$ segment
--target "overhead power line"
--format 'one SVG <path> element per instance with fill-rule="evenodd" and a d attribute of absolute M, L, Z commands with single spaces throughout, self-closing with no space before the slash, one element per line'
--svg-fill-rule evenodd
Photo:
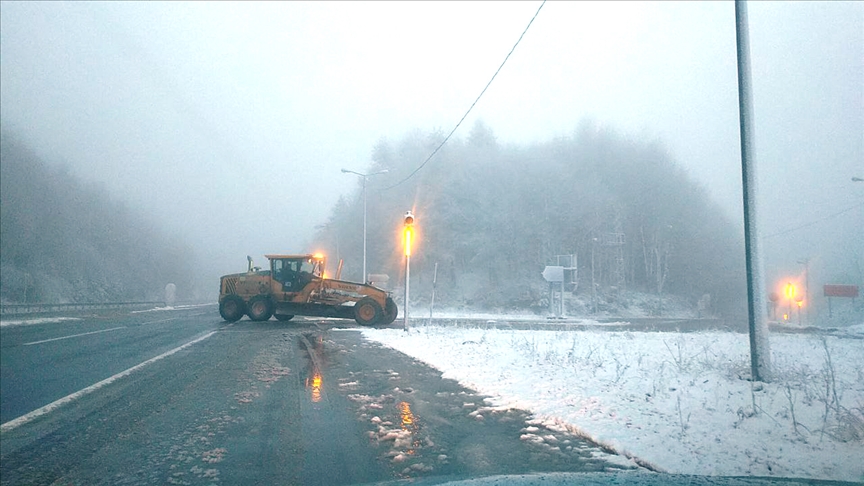
<path fill-rule="evenodd" d="M 444 139 L 417 168 L 406 177 L 397 183 L 381 190 L 388 190 L 397 187 L 410 179 L 426 165 L 439 151 L 447 142 L 470 113 L 474 107 L 489 87 L 508 60 L 511 55 L 515 50 L 545 4 L 546 0 L 543 1 L 521 34 L 518 39 L 491 78 L 477 97 L 465 113 L 454 127 Z"/>
<path fill-rule="evenodd" d="M 786 234 L 808 227 L 826 220 L 840 215 L 862 206 L 864 206 L 864 202 L 862 202 L 846 208 L 840 211 L 831 214 L 816 220 L 791 228 L 764 236 L 765 239 L 770 238 Z"/>

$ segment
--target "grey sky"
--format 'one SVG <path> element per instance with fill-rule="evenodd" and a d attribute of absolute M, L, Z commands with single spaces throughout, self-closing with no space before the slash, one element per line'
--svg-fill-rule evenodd
<path fill-rule="evenodd" d="M 113 195 L 147 211 L 193 244 L 205 256 L 233 269 L 243 266 L 245 254 L 307 250 L 303 245 L 340 195 L 356 190 L 358 180 L 338 169 L 365 170 L 377 140 L 397 140 L 413 129 L 449 131 L 482 89 L 541 2 L 438 2 L 86 3 L 2 2 L 0 17 L 0 110 L 4 126 L 14 129 L 50 160 L 65 162 L 84 178 L 105 181 Z M 529 143 L 568 135 L 586 118 L 635 137 L 661 140 L 675 157 L 737 219 L 741 208 L 733 2 L 549 2 L 457 136 L 462 136 L 481 118 L 503 143 Z M 864 183 L 852 184 L 851 176 L 864 177 L 864 6 L 854 2 L 776 3 L 750 2 L 757 160 L 761 185 L 763 230 L 769 236 L 858 204 L 858 209 L 765 242 L 769 265 L 783 269 L 825 247 L 824 234 L 864 234 Z"/>

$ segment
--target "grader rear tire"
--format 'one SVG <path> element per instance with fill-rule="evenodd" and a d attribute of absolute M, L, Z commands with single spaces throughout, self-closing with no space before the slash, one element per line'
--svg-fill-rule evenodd
<path fill-rule="evenodd" d="M 269 320 L 273 313 L 273 305 L 269 296 L 263 295 L 258 295 L 250 300 L 247 306 L 247 313 L 250 319 L 257 322 Z"/>
<path fill-rule="evenodd" d="M 235 322 L 242 318 L 246 311 L 244 302 L 242 298 L 236 295 L 228 295 L 220 302 L 219 309 L 220 314 L 223 319 L 228 322 Z"/>
<path fill-rule="evenodd" d="M 391 297 L 387 297 L 384 312 L 384 320 L 381 324 L 388 325 L 394 322 L 398 314 L 398 308 L 396 304 Z"/>
<path fill-rule="evenodd" d="M 355 304 L 354 309 L 354 318 L 357 323 L 364 326 L 372 326 L 378 324 L 384 317 L 384 312 L 380 305 L 373 299 L 369 297 L 364 297 Z"/>

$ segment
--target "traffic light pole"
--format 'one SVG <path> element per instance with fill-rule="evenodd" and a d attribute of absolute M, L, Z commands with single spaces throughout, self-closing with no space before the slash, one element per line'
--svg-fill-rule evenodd
<path fill-rule="evenodd" d="M 405 261 L 405 293 L 404 297 L 403 330 L 408 331 L 409 307 L 409 294 L 410 272 L 410 254 L 406 254 Z"/>
<path fill-rule="evenodd" d="M 410 278 L 410 264 L 411 248 L 413 236 L 413 226 L 415 221 L 415 217 L 411 211 L 407 211 L 403 217 L 404 235 L 405 271 L 405 288 L 403 320 L 403 330 L 407 332 L 408 328 L 409 312 L 409 300 Z"/>

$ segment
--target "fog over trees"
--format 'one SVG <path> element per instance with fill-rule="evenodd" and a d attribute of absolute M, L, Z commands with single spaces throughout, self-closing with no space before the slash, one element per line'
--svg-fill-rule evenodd
<path fill-rule="evenodd" d="M 471 105 L 540 7 L 540 2 L 211 2 L 2 2 L 0 41 L 0 124 L 49 167 L 62 163 L 66 173 L 48 168 L 43 185 L 69 179 L 80 199 L 97 198 L 88 227 L 69 215 L 79 203 L 28 181 L 35 194 L 4 180 L 3 214 L 26 214 L 11 195 L 26 193 L 30 205 L 61 209 L 4 221 L 2 299 L 23 299 L 30 278 L 53 290 L 38 298 L 79 299 L 68 283 L 90 272 L 130 272 L 127 260 L 110 271 L 106 260 L 74 270 L 40 260 L 71 253 L 109 253 L 120 246 L 97 231 L 113 221 L 128 219 L 133 234 L 163 234 L 149 243 L 176 256 L 157 260 L 191 265 L 202 299 L 214 302 L 219 275 L 245 270 L 247 254 L 262 266 L 265 254 L 327 250 L 332 263 L 344 257 L 346 278 L 362 279 L 362 193 L 358 177 L 339 169 L 366 172 L 386 167 L 390 172 L 369 178 L 369 271 L 391 275 L 391 288 L 401 281 L 400 216 L 409 208 L 417 210 L 420 245 L 414 257 L 415 299 L 428 298 L 435 262 L 441 279 L 438 297 L 455 305 L 541 305 L 547 289 L 539 273 L 555 254 L 578 254 L 579 280 L 575 299 L 593 297 L 591 264 L 603 307 L 620 289 L 699 300 L 709 294 L 714 312 L 733 307 L 743 288 L 743 216 L 734 4 L 721 2 L 547 2 L 476 105 Z M 863 2 L 749 2 L 758 218 L 767 296 L 792 283 L 804 288 L 806 316 L 814 324 L 834 323 L 841 303 L 824 298 L 823 284 L 864 285 L 864 55 Z M 453 138 L 416 176 L 393 189 L 432 152 L 467 107 L 474 106 Z M 51 221 L 65 221 L 70 235 L 39 232 Z M 135 274 L 103 287 L 113 292 L 131 285 Z M 848 301 L 851 317 L 860 322 L 862 300 Z M 70 241 L 93 237 L 111 242 L 71 247 Z M 584 118 L 600 120 L 611 131 L 578 124 Z M 474 123 L 484 119 L 495 131 Z M 28 230 L 6 229 L 15 222 Z"/>
<path fill-rule="evenodd" d="M 443 139 L 443 133 L 412 133 L 397 142 L 381 141 L 375 148 L 369 173 L 387 169 L 388 173 L 367 178 L 368 227 L 368 272 L 389 274 L 391 288 L 403 286 L 404 270 L 401 239 L 401 216 L 411 208 L 417 216 L 418 245 L 411 259 L 412 299 L 429 300 L 435 263 L 438 267 L 436 300 L 446 306 L 469 306 L 479 309 L 542 308 L 548 288 L 540 273 L 555 255 L 576 254 L 578 259 L 578 295 L 590 300 L 592 273 L 602 307 L 607 303 L 626 306 L 623 290 L 683 297 L 692 305 L 710 295 L 710 312 L 726 315 L 744 313 L 745 279 L 742 228 L 737 227 L 665 150 L 661 143 L 631 140 L 586 122 L 570 136 L 527 146 L 502 144 L 485 124 L 477 122 L 466 139 L 451 139 L 421 171 L 399 185 Z M 329 255 L 346 260 L 342 278 L 360 279 L 362 263 L 363 186 L 349 199 L 341 199 L 317 234 L 315 244 Z"/>
<path fill-rule="evenodd" d="M 0 135 L 0 274 L 0 300 L 5 303 L 41 302 L 48 303 L 142 301 L 162 301 L 166 284 L 174 282 L 178 289 L 178 298 L 190 298 L 193 294 L 193 276 L 190 249 L 183 243 L 165 234 L 155 225 L 121 201 L 111 198 L 101 184 L 81 182 L 65 168 L 47 165 L 10 133 L 3 131 Z"/>
<path fill-rule="evenodd" d="M 627 307 L 626 291 L 679 297 L 694 305 L 709 294 L 712 313 L 741 313 L 745 285 L 741 231 L 657 142 L 636 142 L 586 122 L 572 136 L 526 146 L 502 144 L 485 124 L 478 122 L 464 139 L 452 138 L 420 172 L 400 184 L 441 141 L 444 134 L 412 132 L 397 142 L 381 141 L 374 149 L 370 173 L 387 168 L 389 172 L 368 178 L 368 272 L 388 274 L 391 288 L 401 287 L 404 276 L 400 217 L 410 208 L 418 216 L 418 241 L 412 261 L 412 284 L 418 301 L 428 300 L 437 263 L 437 300 L 443 305 L 478 309 L 545 310 L 548 287 L 539 272 L 557 255 L 577 255 L 578 279 L 574 294 L 585 302 L 597 295 L 597 311 Z M 166 283 L 176 283 L 181 299 L 194 297 L 197 284 L 193 250 L 108 194 L 101 184 L 81 182 L 63 167 L 45 164 L 9 132 L 2 132 L 2 206 L 2 237 L 2 302 L 80 302 L 160 300 Z M 363 189 L 338 201 L 326 223 L 319 226 L 314 246 L 331 256 L 331 272 L 340 258 L 345 260 L 343 278 L 361 280 L 362 259 Z M 594 308 L 570 309 L 590 313 Z M 659 308 L 641 309 L 654 314 Z"/>

